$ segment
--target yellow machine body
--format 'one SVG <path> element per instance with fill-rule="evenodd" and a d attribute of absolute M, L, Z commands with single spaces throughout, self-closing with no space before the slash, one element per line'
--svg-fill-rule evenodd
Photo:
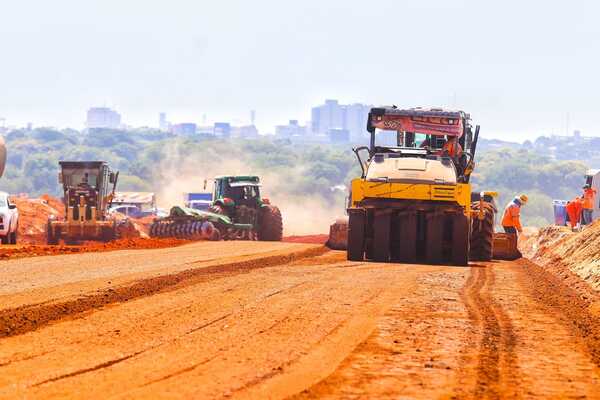
<path fill-rule="evenodd" d="M 351 206 L 356 208 L 363 199 L 370 198 L 433 201 L 452 202 L 464 207 L 465 215 L 471 216 L 471 185 L 462 183 L 454 185 L 438 185 L 384 182 L 370 182 L 365 179 L 358 178 L 351 181 L 351 185 L 352 191 Z"/>

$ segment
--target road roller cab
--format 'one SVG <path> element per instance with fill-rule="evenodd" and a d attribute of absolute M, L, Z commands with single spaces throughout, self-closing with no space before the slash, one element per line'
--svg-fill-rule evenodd
<path fill-rule="evenodd" d="M 472 128 L 469 115 L 465 112 L 415 108 L 402 110 L 395 107 L 372 108 L 369 114 L 367 128 L 370 135 L 370 146 L 354 149 L 362 169 L 362 175 L 351 182 L 347 252 L 349 260 L 369 259 L 380 262 L 395 261 L 405 262 L 448 263 L 466 265 L 470 259 L 487 260 L 492 258 L 495 209 L 493 202 L 484 201 L 491 196 L 479 196 L 473 201 L 469 182 L 474 166 L 474 159 L 480 127 Z M 459 151 L 448 151 L 448 142 L 458 146 Z"/>

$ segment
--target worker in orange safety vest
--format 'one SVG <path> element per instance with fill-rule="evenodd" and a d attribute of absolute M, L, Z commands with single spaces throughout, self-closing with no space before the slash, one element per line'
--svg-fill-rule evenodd
<path fill-rule="evenodd" d="M 444 144 L 442 150 L 442 155 L 446 155 L 446 154 L 452 158 L 457 158 L 461 156 L 463 152 L 463 150 L 461 146 L 458 141 L 458 137 L 449 137 L 447 141 Z"/>
<path fill-rule="evenodd" d="M 506 206 L 502 220 L 502 225 L 506 233 L 510 233 L 513 234 L 522 233 L 522 226 L 520 220 L 520 213 L 521 207 L 527 203 L 528 197 L 524 194 L 520 194 L 522 195 L 516 197 Z"/>
<path fill-rule="evenodd" d="M 597 193 L 596 189 L 591 187 L 588 183 L 583 188 L 584 192 L 583 199 L 582 222 L 583 225 L 590 225 L 593 221 L 593 216 L 595 200 L 595 196 Z"/>
<path fill-rule="evenodd" d="M 574 231 L 581 219 L 583 202 L 583 198 L 577 196 L 576 198 L 568 202 L 566 207 L 566 211 L 569 218 L 569 224 Z"/>

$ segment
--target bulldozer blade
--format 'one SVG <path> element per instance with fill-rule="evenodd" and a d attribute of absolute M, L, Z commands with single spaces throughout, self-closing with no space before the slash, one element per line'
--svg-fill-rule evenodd
<path fill-rule="evenodd" d="M 330 229 L 328 241 L 326 242 L 326 246 L 334 250 L 347 250 L 348 234 L 348 218 L 341 218 L 336 220 L 336 222 L 330 226 Z"/>
<path fill-rule="evenodd" d="M 503 260 L 515 260 L 523 257 L 517 246 L 517 235 L 513 234 L 501 233 L 494 233 L 493 248 L 493 258 Z"/>

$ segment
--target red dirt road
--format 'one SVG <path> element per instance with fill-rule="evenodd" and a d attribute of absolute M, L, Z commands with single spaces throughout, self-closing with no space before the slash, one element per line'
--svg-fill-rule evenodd
<path fill-rule="evenodd" d="M 290 236 L 284 237 L 283 240 L 285 242 L 294 243 L 317 244 L 325 244 L 328 240 L 328 234 L 318 234 L 316 235 L 312 235 Z"/>
<path fill-rule="evenodd" d="M 79 245 L 48 245 L 30 244 L 4 245 L 0 246 L 0 259 L 12 259 L 54 255 L 60 255 L 78 253 L 101 252 L 120 250 L 149 249 L 154 249 L 179 246 L 185 244 L 189 244 L 191 241 L 173 238 L 130 238 L 126 239 L 121 239 L 110 242 L 97 242 L 89 241 Z"/>
<path fill-rule="evenodd" d="M 534 265 L 524 262 L 497 262 L 467 267 L 428 266 L 346 262 L 344 253 L 325 250 L 321 245 L 256 242 L 193 243 L 175 248 L 66 255 L 2 261 L 0 269 L 0 398 L 299 398 L 600 398 L 600 299 L 575 293 Z"/>

